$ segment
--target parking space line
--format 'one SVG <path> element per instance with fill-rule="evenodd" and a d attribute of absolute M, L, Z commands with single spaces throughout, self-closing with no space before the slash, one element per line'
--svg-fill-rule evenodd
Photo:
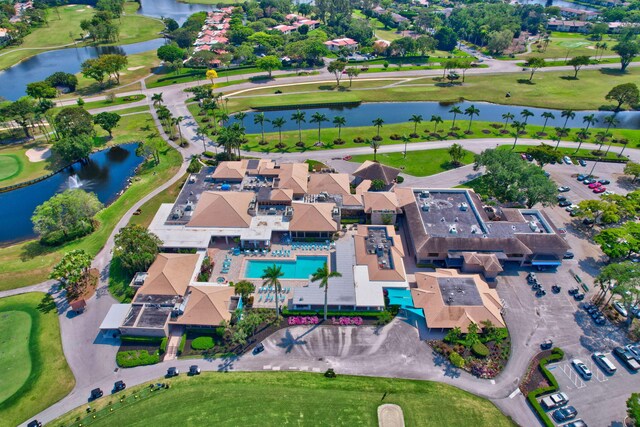
<path fill-rule="evenodd" d="M 569 379 L 574 385 L 576 389 L 580 389 L 586 387 L 586 384 L 580 377 L 572 368 L 569 364 L 564 364 L 559 367 L 562 371 Z"/>

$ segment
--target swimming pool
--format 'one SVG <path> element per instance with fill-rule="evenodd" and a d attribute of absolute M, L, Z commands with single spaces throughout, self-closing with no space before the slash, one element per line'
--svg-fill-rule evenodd
<path fill-rule="evenodd" d="M 280 266 L 284 274 L 281 279 L 307 279 L 328 261 L 326 256 L 297 256 L 295 260 L 257 260 L 253 259 L 247 260 L 247 265 L 245 271 L 245 278 L 256 279 L 261 278 L 265 269 L 274 265 Z"/>

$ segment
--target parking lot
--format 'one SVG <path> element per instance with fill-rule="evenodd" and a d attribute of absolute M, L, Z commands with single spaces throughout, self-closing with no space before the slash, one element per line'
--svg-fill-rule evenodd
<path fill-rule="evenodd" d="M 564 164 L 546 165 L 544 169 L 551 174 L 551 178 L 556 182 L 558 186 L 566 186 L 570 188 L 570 192 L 560 193 L 573 203 L 576 204 L 583 200 L 592 199 L 599 199 L 602 194 L 596 194 L 586 185 L 576 179 L 576 176 L 580 174 L 587 174 L 591 171 L 594 162 L 587 160 L 587 166 L 583 167 L 577 164 L 569 165 Z M 600 162 L 596 167 L 593 174 L 596 179 L 600 180 L 605 179 L 612 183 L 605 185 L 606 189 L 622 195 L 630 191 L 626 180 L 623 173 L 624 164 L 620 163 L 606 163 Z M 565 208 L 554 208 L 563 210 Z"/>
<path fill-rule="evenodd" d="M 607 375 L 592 361 L 590 353 L 583 350 L 574 354 L 567 354 L 564 360 L 559 363 L 548 365 L 549 370 L 556 378 L 560 386 L 560 391 L 566 393 L 569 399 L 569 405 L 574 406 L 578 412 L 577 418 L 583 419 L 590 426 L 599 426 L 622 425 L 626 411 L 626 401 L 630 394 L 638 391 L 639 375 L 631 372 L 609 351 L 605 353 L 608 359 L 616 366 L 617 370 L 613 375 Z M 593 374 L 591 380 L 583 380 L 571 365 L 572 358 L 577 358 L 584 362 Z"/>

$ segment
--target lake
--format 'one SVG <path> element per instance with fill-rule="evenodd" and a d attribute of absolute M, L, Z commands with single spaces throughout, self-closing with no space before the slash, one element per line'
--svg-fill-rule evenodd
<path fill-rule="evenodd" d="M 4 71 L 0 71 L 0 96 L 10 100 L 15 100 L 25 95 L 26 85 L 32 82 L 40 81 L 57 71 L 61 71 L 74 74 L 79 72 L 82 64 L 85 60 L 98 57 L 99 55 L 116 53 L 130 55 L 157 49 L 165 43 L 165 39 L 159 38 L 149 41 L 119 46 L 68 48 L 44 52 L 29 58 Z"/>
<path fill-rule="evenodd" d="M 128 143 L 92 154 L 86 162 L 78 162 L 61 172 L 35 184 L 0 194 L 0 221 L 3 225 L 0 229 L 0 245 L 36 237 L 32 228 L 31 217 L 36 207 L 56 194 L 70 188 L 78 188 L 95 193 L 100 201 L 107 206 L 117 198 L 119 192 L 125 188 L 129 178 L 133 175 L 135 170 L 142 162 L 143 158 L 136 155 L 137 143 Z"/>
<path fill-rule="evenodd" d="M 567 1 L 563 0 L 553 0 L 549 1 L 545 0 L 517 0 L 516 2 L 524 5 L 529 4 L 538 4 L 544 6 L 555 6 L 563 8 L 568 8 L 580 10 L 591 11 L 597 12 L 598 10 L 597 8 L 577 3 Z"/>
<path fill-rule="evenodd" d="M 215 5 L 194 4 L 182 3 L 178 2 L 175 0 L 141 0 L 141 6 L 137 13 L 158 18 L 171 18 L 175 20 L 181 25 L 191 15 L 200 11 L 209 11 L 215 9 Z"/>
<path fill-rule="evenodd" d="M 453 105 L 443 105 L 437 102 L 398 102 L 396 103 L 364 103 L 354 107 L 300 109 L 306 112 L 306 123 L 302 123 L 302 129 L 317 129 L 317 124 L 309 122 L 311 117 L 316 111 L 325 114 L 330 121 L 322 123 L 323 128 L 333 127 L 332 121 L 335 116 L 345 116 L 347 123 L 347 127 L 371 126 L 373 131 L 372 120 L 379 117 L 383 119 L 386 124 L 407 122 L 412 115 L 423 115 L 422 127 L 434 126 L 428 122 L 432 115 L 439 115 L 445 120 L 453 120 L 453 114 L 449 112 Z M 528 124 L 543 125 L 544 121 L 540 114 L 546 111 L 551 112 L 555 115 L 555 120 L 549 120 L 547 126 L 551 128 L 564 125 L 564 118 L 560 117 L 561 111 L 548 109 L 503 105 L 480 102 L 470 102 L 466 101 L 454 104 L 463 111 L 472 104 L 481 111 L 479 115 L 474 117 L 474 121 L 482 121 L 503 122 L 502 114 L 511 113 L 515 115 L 517 120 L 522 120 L 520 113 L 525 108 L 536 115 L 528 119 Z M 567 123 L 567 127 L 578 128 L 584 127 L 583 117 L 589 114 L 595 114 L 599 121 L 595 127 L 604 127 L 602 120 L 613 112 L 595 111 L 575 111 L 576 117 Z M 640 112 L 625 111 L 617 113 L 617 117 L 620 122 L 617 128 L 640 129 Z M 291 114 L 296 110 L 280 110 L 276 111 L 264 111 L 265 117 L 271 120 L 277 117 L 284 117 L 287 121 L 281 130 L 290 131 L 298 129 L 296 122 L 291 120 Z M 255 116 L 258 112 L 250 111 L 244 121 L 247 134 L 260 133 L 260 126 L 253 122 Z M 456 120 L 460 122 L 460 127 L 464 128 L 464 123 L 469 118 L 463 115 L 458 115 Z M 269 123 L 265 123 L 265 132 L 271 132 L 275 131 Z"/>

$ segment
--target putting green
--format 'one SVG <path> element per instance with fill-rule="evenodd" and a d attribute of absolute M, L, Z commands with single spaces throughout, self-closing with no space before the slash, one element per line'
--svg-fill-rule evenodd
<path fill-rule="evenodd" d="M 586 41 L 562 41 L 557 43 L 558 45 L 563 47 L 572 49 L 591 45 L 593 43 Z"/>
<path fill-rule="evenodd" d="M 0 329 L 0 365 L 1 369 L 0 382 L 0 403 L 1 403 L 18 391 L 27 380 L 31 372 L 32 367 L 31 358 L 29 352 L 29 344 L 32 321 L 31 317 L 28 313 L 21 311 L 8 311 L 0 313 L 0 324 L 3 326 Z"/>
<path fill-rule="evenodd" d="M 0 155 L 0 181 L 6 180 L 11 178 L 19 174 L 22 168 L 22 164 L 18 157 L 12 154 L 10 155 Z"/>

